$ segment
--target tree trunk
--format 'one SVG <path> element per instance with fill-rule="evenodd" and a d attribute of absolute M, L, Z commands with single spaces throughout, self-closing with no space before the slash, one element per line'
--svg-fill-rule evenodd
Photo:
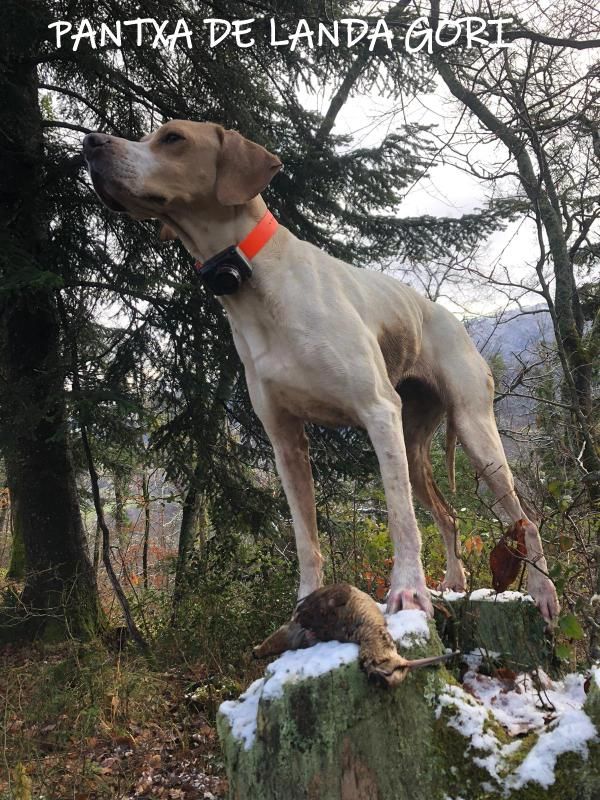
<path fill-rule="evenodd" d="M 539 176 L 535 170 L 525 144 L 511 127 L 495 116 L 492 110 L 470 89 L 459 80 L 454 70 L 439 51 L 432 56 L 433 63 L 451 93 L 460 101 L 507 147 L 517 166 L 520 181 L 536 215 L 540 245 L 540 257 L 537 270 L 542 290 L 552 319 L 565 392 L 569 400 L 576 439 L 576 450 L 581 452 L 581 461 L 586 473 L 591 476 L 600 475 L 600 457 L 593 434 L 592 406 L 593 388 L 593 367 L 595 351 L 594 328 L 586 338 L 584 334 L 584 321 L 574 275 L 573 258 L 568 246 L 564 223 L 553 177 L 547 162 L 547 157 L 535 135 L 530 135 L 530 144 L 537 157 Z M 600 658 L 600 605 L 597 605 L 590 631 L 590 651 L 593 659 Z M 554 271 L 555 285 L 553 297 L 543 274 L 544 250 L 542 231 L 545 231 Z M 600 502 L 600 481 L 596 478 L 584 483 L 593 508 L 597 509 Z M 600 525 L 596 524 L 595 592 L 600 594 Z M 439 1 L 432 0 L 432 21 L 439 19 Z"/>
<path fill-rule="evenodd" d="M 268 666 L 264 678 L 257 679 L 240 699 L 222 703 L 217 719 L 232 800 L 438 800 L 455 797 L 464 800 L 531 800 L 542 797 L 554 800 L 593 800 L 600 796 L 597 746 L 579 759 L 565 734 L 561 754 L 550 765 L 553 778 L 550 788 L 531 781 L 516 789 L 513 782 L 527 753 L 539 742 L 539 752 L 546 752 L 548 732 L 533 725 L 510 737 L 477 698 L 459 686 L 443 667 L 411 671 L 404 682 L 392 690 L 371 684 L 358 666 L 356 645 L 326 643 L 285 655 Z M 532 603 L 462 602 L 454 623 L 469 626 L 456 637 L 469 648 L 481 648 L 485 663 L 479 674 L 485 687 L 485 673 L 502 666 L 507 674 L 518 666 L 538 667 L 538 652 L 546 669 L 547 646 L 544 640 L 544 621 Z M 404 657 L 413 658 L 442 653 L 444 645 L 431 625 L 428 639 L 407 633 L 399 648 Z M 600 690 L 592 679 L 584 710 L 594 724 L 600 723 Z M 500 696 L 514 703 L 523 694 L 506 680 Z M 500 755 L 502 746 L 510 742 L 510 754 Z M 400 612 L 395 618 L 409 620 L 408 612 Z M 337 664 L 332 652 L 345 655 Z M 540 688 L 540 706 L 545 702 L 545 692 Z M 474 610 L 477 622 L 469 618 Z"/>
<path fill-rule="evenodd" d="M 128 489 L 128 475 L 116 469 L 113 476 L 114 485 L 115 505 L 115 529 L 117 536 L 118 545 L 120 549 L 122 557 L 124 560 L 129 542 L 127 536 L 128 517 L 125 508 Z"/>
<path fill-rule="evenodd" d="M 178 607 L 185 590 L 186 572 L 195 537 L 196 525 L 206 469 L 205 459 L 200 455 L 191 477 L 183 507 L 175 579 L 175 587 L 173 599 L 173 620 L 176 616 Z M 221 422 L 224 416 L 224 402 L 228 398 L 238 373 L 235 359 L 228 358 L 222 368 L 212 404 L 209 412 L 210 428 L 211 433 L 204 441 L 204 452 L 211 453 L 214 448 L 220 429 Z"/>
<path fill-rule="evenodd" d="M 99 522 L 96 520 L 96 527 L 94 536 L 93 559 L 93 570 L 96 582 L 97 582 L 99 569 L 101 547 L 102 533 Z"/>
<path fill-rule="evenodd" d="M 175 578 L 175 586 L 173 598 L 173 615 L 175 616 L 181 600 L 184 594 L 189 560 L 194 543 L 199 507 L 199 502 L 201 495 L 202 476 L 204 469 L 202 462 L 198 462 L 192 476 L 184 502 L 182 513 Z"/>
<path fill-rule="evenodd" d="M 11 415 L 11 431 L 4 431 L 5 439 L 9 441 L 16 530 L 22 536 L 25 550 L 26 580 L 22 598 L 23 606 L 37 614 L 47 611 L 53 616 L 64 615 L 70 631 L 80 633 L 97 624 L 98 610 L 93 572 L 87 554 L 87 548 L 80 514 L 74 473 L 67 446 L 62 374 L 58 357 L 58 327 L 51 297 L 38 294 L 34 302 L 32 297 L 21 298 L 3 312 L 7 380 L 23 410 L 17 425 L 15 418 L 19 413 Z M 47 620 L 41 616 L 30 619 L 37 633 Z"/>
<path fill-rule="evenodd" d="M 10 522 L 10 530 L 12 538 L 11 545 L 11 554 L 10 561 L 7 573 L 7 578 L 19 581 L 23 580 L 25 576 L 25 548 L 22 533 L 18 523 L 19 519 L 17 514 L 13 496 L 9 489 L 9 494 L 10 500 L 9 504 Z M 3 525 L 0 525 L 1 532 Z"/>
<path fill-rule="evenodd" d="M 97 625 L 100 612 L 80 514 L 74 471 L 67 447 L 67 424 L 64 395 L 64 369 L 60 356 L 59 325 L 54 292 L 58 277 L 45 269 L 48 222 L 44 194 L 42 121 L 38 101 L 37 70 L 30 56 L 37 51 L 45 22 L 31 5 L 23 3 L 18 14 L 10 14 L 4 21 L 0 49 L 5 90 L 1 99 L 0 154 L 0 231 L 2 239 L 0 253 L 3 291 L 0 295 L 0 368 L 5 388 L 1 396 L 0 430 L 17 516 L 17 529 L 22 533 L 25 552 L 26 580 L 22 597 L 23 633 L 36 636 L 50 624 L 55 633 L 83 634 Z M 8 635 L 15 637 L 14 617 Z"/>
<path fill-rule="evenodd" d="M 590 430 L 590 419 L 592 391 L 592 359 L 582 339 L 583 323 L 574 277 L 572 260 L 570 256 L 552 177 L 546 163 L 545 154 L 532 142 L 539 160 L 540 176 L 536 174 L 526 147 L 514 130 L 495 115 L 488 105 L 458 79 L 453 69 L 439 51 L 432 56 L 433 63 L 451 93 L 469 109 L 508 149 L 516 164 L 522 186 L 536 214 L 540 227 L 545 231 L 554 267 L 555 291 L 553 300 L 541 270 L 541 261 L 538 273 L 546 301 L 551 314 L 565 383 L 573 409 L 573 414 L 580 440 L 585 446 L 582 458 L 587 472 L 600 471 L 600 460 Z M 600 496 L 600 487 L 592 482 L 588 488 L 593 502 L 597 502 Z M 432 21 L 439 18 L 439 1 L 432 3 Z"/>
<path fill-rule="evenodd" d="M 97 517 L 97 521 L 102 533 L 102 549 L 103 563 L 109 579 L 123 612 L 128 632 L 131 637 L 140 647 L 147 654 L 148 646 L 138 629 L 133 618 L 127 598 L 112 565 L 110 550 L 110 533 L 104 517 L 99 485 L 99 477 L 95 467 L 86 426 L 84 420 L 80 418 L 82 443 L 84 452 L 88 466 L 95 509 Z M 71 342 L 74 387 L 76 391 L 80 391 L 78 372 L 78 362 L 76 344 Z"/>
<path fill-rule="evenodd" d="M 144 528 L 143 551 L 142 561 L 143 583 L 144 588 L 148 590 L 148 557 L 150 533 L 150 501 L 149 484 L 150 478 L 144 469 L 142 476 L 142 488 L 144 507 Z"/>

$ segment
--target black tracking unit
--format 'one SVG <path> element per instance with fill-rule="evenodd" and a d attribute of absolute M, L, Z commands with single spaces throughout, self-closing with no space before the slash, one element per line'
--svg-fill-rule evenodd
<path fill-rule="evenodd" d="M 251 277 L 252 273 L 251 265 L 246 257 L 237 246 L 230 246 L 203 263 L 196 262 L 195 267 L 197 273 L 201 278 L 207 289 L 217 296 L 233 294 L 238 290 L 244 281 Z"/>

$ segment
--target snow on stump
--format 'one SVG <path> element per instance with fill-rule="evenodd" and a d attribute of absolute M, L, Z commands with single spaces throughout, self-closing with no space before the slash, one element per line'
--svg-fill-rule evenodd
<path fill-rule="evenodd" d="M 556 672 L 557 664 L 554 658 L 552 641 L 545 631 L 545 623 L 530 596 L 514 591 L 506 591 L 498 594 L 491 589 L 479 589 L 468 594 L 447 591 L 442 594 L 434 593 L 434 602 L 437 606 L 435 617 L 438 631 L 445 645 L 465 653 L 478 650 L 489 654 L 491 659 L 517 672 L 535 669 L 540 666 L 552 673 Z"/>
<path fill-rule="evenodd" d="M 267 667 L 265 677 L 253 683 L 239 700 L 222 703 L 217 721 L 226 761 L 231 800 L 506 800 L 598 800 L 600 796 L 600 670 L 592 675 L 586 699 L 583 676 L 573 675 L 554 682 L 542 670 L 509 678 L 479 674 L 480 652 L 471 653 L 462 686 L 443 667 L 412 671 L 401 685 L 391 690 L 370 684 L 357 664 L 358 646 L 329 642 L 283 655 Z M 413 658 L 444 652 L 433 622 L 428 625 L 421 611 L 404 611 L 387 618 L 388 627 L 404 657 Z M 498 612 L 510 604 L 497 605 Z"/>

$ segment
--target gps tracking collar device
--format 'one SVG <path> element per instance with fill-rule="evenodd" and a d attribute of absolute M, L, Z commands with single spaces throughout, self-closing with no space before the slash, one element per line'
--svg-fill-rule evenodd
<path fill-rule="evenodd" d="M 216 295 L 226 295 L 235 293 L 244 281 L 252 275 L 251 265 L 239 247 L 230 246 L 202 264 L 198 262 L 194 265 L 197 273 L 201 278 L 206 288 Z"/>
<path fill-rule="evenodd" d="M 244 281 L 251 277 L 252 273 L 250 261 L 266 244 L 273 236 L 278 226 L 277 221 L 268 210 L 261 220 L 239 244 L 229 246 L 205 262 L 196 261 L 194 267 L 207 289 L 217 296 L 233 294 L 239 289 Z"/>

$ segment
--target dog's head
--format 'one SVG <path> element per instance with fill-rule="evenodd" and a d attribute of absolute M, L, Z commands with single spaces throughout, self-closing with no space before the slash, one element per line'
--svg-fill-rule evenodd
<path fill-rule="evenodd" d="M 204 215 L 215 209 L 245 204 L 265 189 L 282 165 L 279 159 L 261 146 L 248 140 L 235 131 L 227 130 L 216 124 L 175 120 L 167 123 L 137 142 L 100 133 L 91 133 L 85 136 L 83 143 L 84 154 L 95 190 L 104 203 L 113 211 L 125 212 L 138 219 L 159 218 L 168 223 L 183 215 L 188 216 L 191 210 Z"/>

